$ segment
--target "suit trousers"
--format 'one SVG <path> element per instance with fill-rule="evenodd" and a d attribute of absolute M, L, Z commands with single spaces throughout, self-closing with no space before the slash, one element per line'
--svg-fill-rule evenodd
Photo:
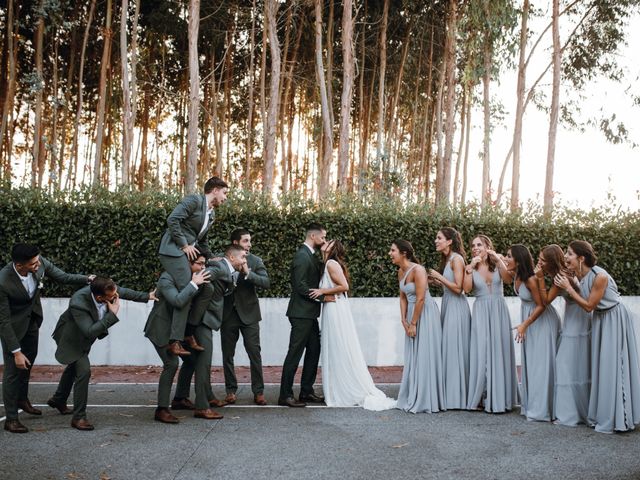
<path fill-rule="evenodd" d="M 90 361 L 87 353 L 71 364 L 67 365 L 61 376 L 59 383 L 53 398 L 56 403 L 62 403 L 66 404 L 73 387 L 73 419 L 76 420 L 86 418 L 86 413 L 88 398 L 88 392 L 91 375 Z"/>
<path fill-rule="evenodd" d="M 212 336 L 212 330 L 204 324 L 197 325 L 194 335 L 197 341 L 205 350 L 195 354 L 195 408 L 200 410 L 209 408 L 209 401 L 215 399 L 211 385 L 211 369 L 213 345 Z"/>
<path fill-rule="evenodd" d="M 158 256 L 163 267 L 173 278 L 179 290 L 181 290 L 191 281 L 192 275 L 189 261 L 186 255 L 178 257 L 174 257 L 163 255 Z M 180 340 L 184 339 L 188 316 L 191 303 L 191 302 L 181 308 L 174 308 L 171 325 L 170 341 Z"/>
<path fill-rule="evenodd" d="M 234 358 L 236 346 L 240 333 L 242 334 L 244 346 L 250 361 L 251 379 L 251 386 L 254 396 L 263 393 L 264 389 L 260 341 L 260 329 L 259 322 L 248 324 L 243 323 L 238 314 L 236 309 L 232 307 L 231 314 L 224 318 L 220 329 L 221 337 L 222 361 L 223 363 L 226 393 L 234 393 L 238 390 L 237 379 L 234 370 Z"/>
<path fill-rule="evenodd" d="M 18 420 L 18 401 L 28 400 L 28 392 L 31 367 L 25 370 L 19 369 L 16 367 L 13 354 L 7 348 L 3 342 L 3 354 L 4 366 L 2 386 L 3 400 L 5 408 L 6 420 Z M 39 327 L 35 320 L 31 320 L 27 331 L 24 337 L 19 340 L 21 351 L 33 366 L 38 351 Z"/>
<path fill-rule="evenodd" d="M 317 319 L 290 317 L 291 329 L 289 348 L 283 365 L 280 392 L 280 399 L 284 399 L 293 396 L 293 384 L 298 365 L 303 354 L 305 354 L 301 379 L 301 387 L 300 394 L 305 395 L 313 393 L 313 385 L 315 382 L 320 355 L 320 335 L 319 324 Z"/>

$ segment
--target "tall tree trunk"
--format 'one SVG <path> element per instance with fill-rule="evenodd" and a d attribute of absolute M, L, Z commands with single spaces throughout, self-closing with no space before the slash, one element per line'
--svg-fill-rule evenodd
<path fill-rule="evenodd" d="M 485 35 L 483 51 L 483 62 L 484 66 L 483 83 L 483 101 L 484 123 L 483 156 L 483 167 L 481 192 L 481 204 L 483 207 L 487 205 L 491 202 L 490 181 L 490 85 L 492 62 L 492 51 L 489 33 L 487 32 Z"/>
<path fill-rule="evenodd" d="M 44 169 L 44 157 L 45 153 L 42 148 L 43 126 L 42 118 L 44 86 L 43 69 L 43 42 L 45 26 L 42 14 L 44 6 L 44 0 L 40 0 L 38 10 L 40 13 L 38 17 L 34 41 L 35 47 L 35 59 L 36 75 L 38 83 L 37 91 L 35 97 L 35 107 L 34 134 L 32 154 L 32 166 L 31 187 L 42 186 L 42 177 Z"/>
<path fill-rule="evenodd" d="M 149 169 L 148 164 L 148 138 L 149 122 L 151 103 L 151 93 L 149 87 L 145 87 L 143 90 L 144 94 L 144 104 L 142 116 L 142 127 L 141 150 L 141 158 L 137 178 L 138 184 L 138 188 L 140 191 L 144 190 L 147 173 Z"/>
<path fill-rule="evenodd" d="M 463 179 L 462 186 L 461 199 L 460 203 L 464 206 L 466 202 L 466 197 L 468 181 L 468 166 L 469 152 L 471 129 L 471 114 L 472 110 L 473 88 L 471 84 L 467 84 L 467 90 L 468 94 L 465 107 L 467 111 L 466 116 L 466 128 L 465 126 L 466 133 L 464 153 Z"/>
<path fill-rule="evenodd" d="M 131 150 L 133 143 L 134 129 L 136 117 L 137 99 L 137 83 L 136 79 L 137 57 L 137 30 L 140 7 L 140 0 L 135 0 L 135 9 L 132 27 L 130 59 L 131 63 L 131 68 L 129 71 L 129 57 L 127 35 L 128 14 L 129 6 L 128 0 L 122 0 L 121 10 L 120 31 L 120 48 L 123 91 L 123 111 L 124 115 L 123 124 L 123 129 L 121 175 L 123 185 L 128 185 L 130 182 L 130 176 Z"/>
<path fill-rule="evenodd" d="M 551 216 L 553 205 L 553 183 L 555 156 L 555 151 L 559 111 L 559 104 L 561 65 L 561 51 L 559 31 L 559 0 L 553 0 L 553 15 L 552 19 L 553 25 L 552 29 L 553 33 L 553 77 L 552 98 L 549 128 L 547 157 L 544 196 L 544 213 Z"/>
<path fill-rule="evenodd" d="M 437 97 L 435 109 L 436 137 L 436 168 L 435 191 L 435 200 L 438 201 L 441 195 L 442 189 L 444 164 L 443 147 L 443 104 L 446 75 L 446 54 L 442 61 L 439 73 Z M 449 35 L 445 42 L 445 53 L 448 49 Z"/>
<path fill-rule="evenodd" d="M 66 156 L 67 129 L 69 122 L 69 118 L 72 112 L 71 105 L 71 97 L 72 85 L 74 76 L 78 44 L 78 31 L 75 27 L 72 29 L 71 44 L 71 48 L 68 66 L 64 97 L 64 115 L 62 121 L 62 125 L 60 137 L 60 151 L 59 160 L 57 168 L 57 179 L 56 188 L 62 187 L 62 178 Z"/>
<path fill-rule="evenodd" d="M 252 20 L 251 24 L 250 41 L 250 55 L 249 74 L 248 97 L 247 134 L 246 142 L 245 163 L 245 170 L 244 172 L 245 182 L 244 186 L 248 191 L 253 183 L 251 179 L 253 159 L 253 123 L 254 101 L 255 64 L 254 62 L 255 46 L 256 13 L 256 0 L 252 0 L 252 5 L 251 16 Z"/>
<path fill-rule="evenodd" d="M 381 24 L 381 28 L 379 48 L 380 52 L 380 63 L 378 101 L 378 115 L 377 138 L 377 159 L 383 172 L 385 171 L 386 157 L 386 147 L 384 144 L 385 97 L 386 56 L 387 40 L 387 29 L 389 8 L 390 0 L 384 0 L 383 13 Z"/>
<path fill-rule="evenodd" d="M 264 166 L 267 162 L 266 136 L 267 120 L 266 78 L 267 52 L 267 36 L 266 15 L 263 16 L 264 26 L 263 24 L 262 39 L 261 64 L 260 71 L 260 109 L 262 133 L 262 143 L 263 179 L 262 177 L 263 184 L 262 188 L 264 192 L 266 188 L 264 177 Z"/>
<path fill-rule="evenodd" d="M 333 65 L 334 61 L 333 56 L 334 34 L 334 12 L 335 8 L 334 4 L 334 0 L 329 0 L 329 14 L 327 24 L 327 36 L 326 40 L 327 50 L 327 68 L 326 70 L 327 96 L 329 108 L 330 120 L 331 125 L 335 126 L 335 120 L 333 108 Z"/>
<path fill-rule="evenodd" d="M 446 53 L 446 91 L 447 93 L 445 107 L 446 120 L 445 127 L 445 145 L 443 161 L 442 178 L 440 195 L 436 200 L 448 204 L 450 200 L 451 178 L 451 168 L 455 130 L 455 95 L 456 47 L 457 23 L 457 0 L 450 0 L 447 26 L 448 46 Z"/>
<path fill-rule="evenodd" d="M 367 115 L 365 104 L 364 83 L 366 63 L 366 35 L 365 28 L 363 25 L 361 39 L 361 57 L 359 69 L 359 125 L 360 145 L 358 169 L 357 170 L 358 183 L 357 190 L 359 194 L 363 192 L 365 181 L 365 175 L 367 155 L 368 133 Z M 363 18 L 367 18 L 367 0 L 364 0 L 364 11 Z"/>
<path fill-rule="evenodd" d="M 56 188 L 57 180 L 58 150 L 57 144 L 58 136 L 58 129 L 59 107 L 61 103 L 58 94 L 58 69 L 59 47 L 59 40 L 56 36 L 54 40 L 52 74 L 52 96 L 54 100 L 49 104 L 52 110 L 51 117 L 52 115 L 51 142 L 51 154 L 49 172 L 49 179 L 48 184 L 50 189 Z"/>
<path fill-rule="evenodd" d="M 280 47 L 277 34 L 277 16 L 280 3 L 278 0 L 266 0 L 265 5 L 265 12 L 268 40 L 269 38 L 269 50 L 271 57 L 271 63 L 269 101 L 266 126 L 265 130 L 266 139 L 265 143 L 266 151 L 266 160 L 263 175 L 264 180 L 263 187 L 263 192 L 270 194 L 273 190 L 277 137 L 276 139 L 279 104 L 279 91 L 281 68 L 281 56 Z"/>
<path fill-rule="evenodd" d="M 518 77 L 517 82 L 517 101 L 515 117 L 515 125 L 513 139 L 513 158 L 512 175 L 511 198 L 510 207 L 513 212 L 519 207 L 519 188 L 520 166 L 520 152 L 522 133 L 522 126 L 524 111 L 524 97 L 526 77 L 525 56 L 525 52 L 527 40 L 527 25 L 529 9 L 530 4 L 528 0 L 524 0 L 522 15 L 519 49 Z"/>
<path fill-rule="evenodd" d="M 112 20 L 112 0 L 107 0 L 107 10 L 105 24 L 103 31 L 103 50 L 102 55 L 98 99 L 98 106 L 96 116 L 96 139 L 95 143 L 96 147 L 93 174 L 93 185 L 96 186 L 100 185 L 101 174 L 101 169 L 103 154 L 104 123 L 106 100 L 107 74 L 110 64 L 112 35 L 113 33 L 111 28 Z"/>
<path fill-rule="evenodd" d="M 353 93 L 354 73 L 355 69 L 354 60 L 353 21 L 352 14 L 353 4 L 352 0 L 344 0 L 343 6 L 342 27 L 343 71 L 343 86 L 341 98 L 340 131 L 338 153 L 338 186 L 342 192 L 346 192 L 347 188 L 347 181 L 349 158 L 350 124 L 351 116 L 351 105 Z"/>
<path fill-rule="evenodd" d="M 315 59 L 316 75 L 320 91 L 321 109 L 322 123 L 323 127 L 322 132 L 323 137 L 322 146 L 322 157 L 320 160 L 318 176 L 319 177 L 318 190 L 319 198 L 323 198 L 326 194 L 329 188 L 331 162 L 333 150 L 333 131 L 329 109 L 328 98 L 322 54 L 322 0 L 315 0 Z"/>
<path fill-rule="evenodd" d="M 3 158 L 3 148 L 5 144 L 5 135 L 7 131 L 8 123 L 10 115 L 13 109 L 16 81 L 16 58 L 15 54 L 16 48 L 15 44 L 14 23 L 14 4 L 13 0 L 8 0 L 6 26 L 7 30 L 6 37 L 8 64 L 9 69 L 5 96 L 3 104 L 2 117 L 0 125 L 0 166 Z M 10 181 L 11 171 L 11 163 L 7 160 L 4 166 L 4 178 Z"/>
<path fill-rule="evenodd" d="M 196 191 L 196 168 L 198 161 L 198 136 L 199 114 L 200 109 L 199 100 L 200 81 L 199 74 L 198 45 L 198 41 L 200 17 L 200 0 L 190 0 L 189 6 L 188 27 L 189 78 L 189 104 L 188 127 L 187 160 L 185 182 L 185 192 L 192 193 Z"/>
<path fill-rule="evenodd" d="M 459 194 L 459 181 L 461 164 L 463 156 L 463 149 L 466 130 L 465 115 L 466 117 L 466 99 L 467 91 L 464 85 L 463 87 L 462 97 L 460 107 L 460 122 L 461 128 L 458 149 L 453 187 L 453 198 L 454 204 L 458 202 Z"/>

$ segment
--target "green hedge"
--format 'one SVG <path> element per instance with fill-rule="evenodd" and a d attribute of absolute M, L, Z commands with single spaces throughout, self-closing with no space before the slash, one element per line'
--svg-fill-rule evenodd
<path fill-rule="evenodd" d="M 504 252 L 512 242 L 528 245 L 535 257 L 541 247 L 549 243 L 557 243 L 565 247 L 570 240 L 578 238 L 592 242 L 600 258 L 599 263 L 614 276 L 623 295 L 640 295 L 640 225 L 638 212 L 625 212 L 613 209 L 586 212 L 562 209 L 550 220 L 544 218 L 536 206 L 518 214 L 506 214 L 495 208 L 481 212 L 476 204 L 457 209 L 439 209 L 426 205 L 403 205 L 398 198 L 357 199 L 352 197 L 328 199 L 318 206 L 295 195 L 280 199 L 279 207 L 259 196 L 235 190 L 227 203 L 218 210 L 217 220 L 210 234 L 211 249 L 216 251 L 226 244 L 230 231 L 240 226 L 253 230 L 254 252 L 263 258 L 272 279 L 272 288 L 265 296 L 280 297 L 289 295 L 288 272 L 290 259 L 303 238 L 304 226 L 311 221 L 319 221 L 327 227 L 328 237 L 342 239 L 348 250 L 348 262 L 352 279 L 352 296 L 396 296 L 398 287 L 395 269 L 387 255 L 393 238 L 406 238 L 412 242 L 421 261 L 428 267 L 438 266 L 438 255 L 432 243 L 438 228 L 447 225 L 457 227 L 467 245 L 475 233 L 484 233 L 492 238 L 498 251 Z M 154 192 L 150 193 L 110 192 L 99 190 L 51 194 L 38 190 L 0 188 L 0 257 L 8 262 L 12 243 L 23 241 L 39 245 L 44 255 L 68 272 L 101 273 L 109 275 L 122 285 L 143 290 L 152 288 L 160 272 L 157 250 L 167 216 L 180 199 L 177 194 Z M 45 285 L 45 296 L 68 296 L 71 290 L 51 283 Z"/>

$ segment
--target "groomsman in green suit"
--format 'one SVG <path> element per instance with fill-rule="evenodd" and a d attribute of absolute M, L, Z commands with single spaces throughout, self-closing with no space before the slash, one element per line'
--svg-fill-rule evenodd
<path fill-rule="evenodd" d="M 165 423 L 179 423 L 178 418 L 173 415 L 169 408 L 170 396 L 173 380 L 178 369 L 178 357 L 169 353 L 167 347 L 171 337 L 172 318 L 174 308 L 180 308 L 193 300 L 203 289 L 204 285 L 209 283 L 210 272 L 205 271 L 206 259 L 203 254 L 198 254 L 197 258 L 191 262 L 192 279 L 183 289 L 178 289 L 175 280 L 166 272 L 162 273 L 157 283 L 156 293 L 158 300 L 154 305 L 144 329 L 145 335 L 153 344 L 163 363 L 163 369 L 159 379 L 157 408 L 154 415 L 155 420 Z M 185 401 L 188 396 L 189 385 L 191 374 L 187 380 L 187 394 L 180 405 L 189 407 L 190 402 Z M 191 356 L 184 357 L 184 362 L 193 363 Z M 181 379 L 184 375 L 182 369 L 178 384 L 184 383 Z M 194 365 L 190 365 L 190 372 L 193 372 Z"/>
<path fill-rule="evenodd" d="M 299 407 L 307 406 L 305 402 L 323 403 L 324 397 L 315 393 L 313 387 L 316 377 L 320 354 L 320 334 L 318 320 L 321 309 L 321 302 L 335 301 L 335 297 L 329 295 L 321 296 L 316 299 L 310 298 L 308 290 L 318 288 L 323 269 L 323 265 L 316 251 L 325 243 L 326 231 L 322 226 L 316 223 L 312 223 L 307 227 L 305 241 L 295 254 L 290 270 L 290 279 L 292 290 L 288 307 L 286 314 L 291 324 L 291 331 L 288 351 L 283 366 L 280 393 L 278 402 L 280 406 Z M 298 401 L 293 394 L 293 384 L 298 365 L 303 354 L 305 354 L 301 382 L 301 389 Z"/>
<path fill-rule="evenodd" d="M 71 426 L 79 430 L 93 430 L 94 426 L 86 418 L 89 382 L 91 375 L 89 356 L 92 345 L 96 340 L 105 338 L 108 334 L 108 329 L 119 321 L 120 298 L 145 303 L 151 300 L 157 300 L 154 292 L 149 293 L 130 290 L 116 285 L 114 281 L 106 277 L 96 276 L 90 286 L 80 289 L 71 297 L 68 308 L 61 316 L 52 335 L 57 344 L 56 359 L 62 364 L 67 365 L 61 376 L 56 392 L 48 402 L 50 406 L 57 409 L 64 414 L 67 410 L 67 401 L 73 386 L 73 412 Z"/>
<path fill-rule="evenodd" d="M 178 288 L 182 289 L 188 285 L 192 275 L 190 264 L 201 252 L 208 260 L 211 254 L 207 241 L 207 234 L 215 218 L 214 208 L 220 205 L 226 201 L 229 186 L 221 179 L 217 177 L 212 177 L 204 184 L 204 194 L 195 194 L 184 197 L 167 218 L 167 229 L 162 237 L 159 249 L 159 258 L 164 270 L 172 276 Z M 180 334 L 179 329 L 186 324 L 189 311 L 190 301 L 181 308 L 174 308 L 173 317 L 176 328 L 172 333 L 170 352 L 176 355 L 187 354 L 180 343 L 183 339 L 184 333 Z"/>
<path fill-rule="evenodd" d="M 236 345 L 241 332 L 244 346 L 249 358 L 251 373 L 251 385 L 255 403 L 262 406 L 266 405 L 262 367 L 260 340 L 260 328 L 259 323 L 262 319 L 256 288 L 267 289 L 271 286 L 267 271 L 261 258 L 251 253 L 251 233 L 245 229 L 236 229 L 231 234 L 230 239 L 232 244 L 240 246 L 247 252 L 246 261 L 239 275 L 236 287 L 232 293 L 224 298 L 224 306 L 223 321 L 221 327 L 221 343 L 226 391 L 227 395 L 225 401 L 232 404 L 236 402 L 237 381 L 234 370 L 234 358 Z"/>
<path fill-rule="evenodd" d="M 194 299 L 189 317 L 189 323 L 195 326 L 195 337 L 198 342 L 205 350 L 195 354 L 194 362 L 195 378 L 195 404 L 194 417 L 206 419 L 218 419 L 223 417 L 210 408 L 223 406 L 227 403 L 216 399 L 212 390 L 210 378 L 213 347 L 212 330 L 219 330 L 223 320 L 224 297 L 231 294 L 236 285 L 239 273 L 243 268 L 246 262 L 246 251 L 238 245 L 229 245 L 225 250 L 225 256 L 220 260 L 211 261 L 207 270 L 212 288 L 206 289 Z M 182 404 L 188 395 L 188 379 L 192 376 L 189 372 L 190 364 L 184 363 L 179 376 L 179 382 L 172 407 L 176 409 L 174 404 Z"/>
<path fill-rule="evenodd" d="M 41 411 L 31 405 L 28 396 L 30 370 L 37 356 L 39 329 L 43 321 L 43 314 L 40 296 L 40 290 L 45 276 L 63 284 L 86 285 L 94 276 L 67 274 L 45 258 L 41 256 L 38 247 L 21 243 L 13 246 L 11 256 L 13 260 L 0 270 L 0 340 L 2 345 L 4 365 L 2 388 L 6 417 L 4 428 L 13 433 L 25 433 L 29 430 L 19 421 L 18 412 L 19 408 L 32 415 L 41 415 Z"/>

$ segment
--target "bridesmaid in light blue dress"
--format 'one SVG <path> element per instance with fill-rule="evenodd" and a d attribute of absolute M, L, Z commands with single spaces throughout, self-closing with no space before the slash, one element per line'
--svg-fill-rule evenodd
<path fill-rule="evenodd" d="M 443 288 L 443 294 L 441 308 L 443 369 L 445 404 L 445 409 L 466 409 L 469 377 L 469 352 L 471 321 L 471 314 L 468 302 L 463 290 L 463 286 L 465 262 L 464 258 L 465 254 L 460 235 L 454 228 L 444 227 L 437 233 L 435 241 L 436 251 L 441 252 L 441 261 L 439 271 L 433 269 L 429 270 L 429 277 L 436 280 Z"/>
<path fill-rule="evenodd" d="M 629 311 L 620 301 L 620 297 L 615 281 L 605 270 L 596 265 L 597 258 L 592 247 L 588 242 L 578 240 L 570 243 L 565 257 L 568 268 L 572 270 L 580 281 L 581 289 L 588 294 L 586 299 L 577 291 L 566 276 L 558 275 L 555 279 L 555 284 L 564 289 L 578 305 L 589 312 L 593 311 L 592 328 L 591 369 L 591 389 L 588 418 L 590 425 L 594 426 L 596 431 L 603 433 L 633 430 L 640 422 L 640 365 L 633 320 Z"/>
<path fill-rule="evenodd" d="M 486 235 L 479 235 L 473 239 L 471 246 L 472 261 L 465 269 L 464 288 L 465 292 L 471 292 L 475 297 L 472 313 L 472 324 L 470 338 L 470 371 L 467 410 L 483 410 L 488 413 L 504 413 L 514 408 L 518 401 L 514 346 L 511 331 L 511 322 L 507 306 L 503 294 L 503 281 L 511 281 L 511 276 L 508 272 L 501 258 L 494 252 L 491 240 Z"/>
<path fill-rule="evenodd" d="M 580 424 L 588 424 L 588 410 L 591 382 L 590 359 L 591 343 L 590 332 L 592 315 L 584 310 L 563 290 L 554 284 L 547 292 L 544 275 L 553 279 L 557 274 L 570 275 L 565 264 L 564 253 L 559 245 L 548 245 L 540 252 L 535 272 L 541 297 L 545 305 L 549 305 L 559 294 L 565 301 L 565 310 L 556 357 L 556 379 L 553 402 L 555 423 L 567 426 L 576 426 Z M 584 292 L 575 280 L 573 286 L 585 299 L 589 292 Z"/>
<path fill-rule="evenodd" d="M 444 398 L 442 374 L 442 355 L 441 350 L 442 332 L 439 313 L 436 303 L 430 295 L 427 286 L 427 273 L 415 258 L 413 248 L 408 241 L 399 239 L 393 242 L 389 254 L 393 263 L 399 267 L 398 276 L 400 287 L 400 299 L 401 321 L 406 334 L 403 373 L 397 403 L 397 408 L 413 413 L 434 413 L 444 409 Z"/>
<path fill-rule="evenodd" d="M 521 322 L 516 328 L 516 341 L 522 344 L 521 363 L 522 361 L 520 390 L 521 402 L 521 414 L 531 421 L 553 421 L 553 403 L 555 383 L 555 362 L 560 325 L 560 319 L 554 307 L 543 303 L 534 271 L 533 258 L 525 245 L 515 244 L 507 252 L 506 260 L 507 268 L 514 272 L 514 289 L 521 301 Z"/>

